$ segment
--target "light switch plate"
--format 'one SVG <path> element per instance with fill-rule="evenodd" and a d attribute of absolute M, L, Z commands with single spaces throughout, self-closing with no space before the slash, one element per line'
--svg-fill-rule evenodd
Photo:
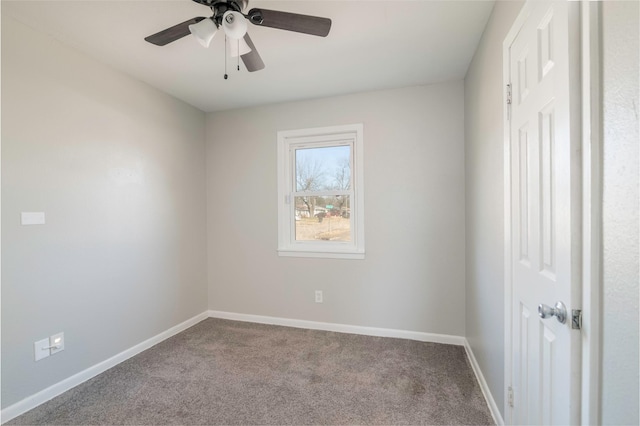
<path fill-rule="evenodd" d="M 45 212 L 21 212 L 21 225 L 36 225 L 45 224 Z"/>
<path fill-rule="evenodd" d="M 48 349 L 49 345 L 49 337 L 41 340 L 34 343 L 34 358 L 36 362 L 42 359 L 50 356 L 50 349 Z"/>

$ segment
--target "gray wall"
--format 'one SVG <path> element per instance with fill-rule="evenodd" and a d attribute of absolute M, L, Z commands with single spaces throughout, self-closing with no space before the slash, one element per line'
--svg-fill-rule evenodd
<path fill-rule="evenodd" d="M 607 1 L 602 3 L 603 51 L 603 154 L 603 318 L 602 423 L 614 425 L 640 423 L 638 407 L 639 395 L 639 265 L 640 253 L 638 240 L 639 236 L 639 145 L 638 112 L 640 107 L 639 96 L 639 52 L 640 10 L 638 2 Z"/>
<path fill-rule="evenodd" d="M 2 407 L 8 406 L 207 310 L 205 216 L 205 114 L 68 48 L 3 15 L 2 30 Z M 57 332 L 65 332 L 66 350 L 36 363 L 33 358 L 33 343 Z M 21 211 L 43 211 L 46 215 L 46 225 L 20 226 Z"/>
<path fill-rule="evenodd" d="M 215 113 L 208 116 L 207 140 L 209 308 L 216 310 L 298 319 L 456 335 L 464 335 L 464 241 L 463 82 L 376 92 Z M 364 122 L 365 226 L 366 260 L 338 260 L 277 257 L 277 206 L 276 137 L 279 130 L 337 125 Z M 314 289 L 324 290 L 324 304 L 314 304 Z"/>
<path fill-rule="evenodd" d="M 498 407 L 504 416 L 504 258 L 504 217 L 503 106 L 503 80 L 502 44 L 524 2 L 497 1 L 465 79 L 465 129 L 466 247 L 466 336 Z"/>

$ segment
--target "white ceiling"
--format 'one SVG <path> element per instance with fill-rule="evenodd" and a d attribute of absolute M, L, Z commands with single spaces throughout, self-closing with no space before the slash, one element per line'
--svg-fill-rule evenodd
<path fill-rule="evenodd" d="M 204 49 L 191 35 L 163 47 L 144 42 L 144 37 L 196 16 L 211 16 L 209 8 L 189 0 L 69 0 L 22 1 L 2 0 L 2 13 L 44 32 L 128 74 L 207 112 L 271 103 L 463 79 L 493 6 L 493 1 L 433 1 L 301 0 L 291 1 L 251 0 L 249 6 L 327 17 L 333 20 L 330 34 L 325 38 L 249 25 L 249 33 L 266 65 L 264 70 L 248 73 L 241 62 L 241 72 L 236 71 L 234 59 L 228 60 L 229 80 L 224 80 L 224 39 L 218 33 L 208 49 Z"/>

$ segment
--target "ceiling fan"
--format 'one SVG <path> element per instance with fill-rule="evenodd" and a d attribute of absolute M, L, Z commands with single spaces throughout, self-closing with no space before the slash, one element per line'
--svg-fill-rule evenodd
<path fill-rule="evenodd" d="M 318 36 L 327 37 L 331 27 L 331 20 L 326 18 L 292 13 L 258 8 L 254 8 L 243 14 L 248 5 L 248 0 L 191 0 L 195 2 L 209 7 L 214 15 L 210 17 L 196 17 L 146 37 L 146 41 L 155 45 L 163 46 L 191 34 L 205 47 L 208 47 L 216 32 L 221 28 L 224 32 L 233 57 L 240 56 L 249 73 L 260 70 L 266 67 L 247 32 L 248 22 L 259 26 L 268 27 Z"/>

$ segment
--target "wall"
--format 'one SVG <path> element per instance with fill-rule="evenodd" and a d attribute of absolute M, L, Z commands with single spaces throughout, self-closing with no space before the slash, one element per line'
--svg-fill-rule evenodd
<path fill-rule="evenodd" d="M 639 51 L 640 11 L 638 2 L 608 1 L 602 3 L 603 137 L 603 289 L 602 424 L 640 424 L 638 408 L 639 394 L 639 267 L 640 253 L 638 240 L 639 236 L 639 148 L 638 111 L 640 107 L 639 96 Z"/>
<path fill-rule="evenodd" d="M 207 152 L 209 307 L 214 310 L 355 325 L 464 336 L 464 179 L 463 154 L 463 83 L 455 82 L 430 86 L 409 88 L 244 109 L 210 114 L 207 123 Z M 366 260 L 307 259 L 279 257 L 277 253 L 277 202 L 276 137 L 279 130 L 328 126 L 353 123 L 364 123 L 365 224 Z M 313 303 L 315 289 L 324 290 L 324 304 Z"/>
<path fill-rule="evenodd" d="M 524 2 L 497 1 L 465 79 L 465 125 L 466 249 L 466 336 L 496 403 L 504 416 L 504 265 L 504 213 L 503 94 L 502 44 Z"/>
<path fill-rule="evenodd" d="M 207 310 L 205 225 L 205 114 L 99 63 L 3 15 L 2 20 L 2 407 L 8 406 Z M 65 332 L 66 350 L 36 363 L 33 358 L 33 343 L 57 332 Z M 20 226 L 21 211 L 43 211 L 46 215 L 46 225 Z"/>

